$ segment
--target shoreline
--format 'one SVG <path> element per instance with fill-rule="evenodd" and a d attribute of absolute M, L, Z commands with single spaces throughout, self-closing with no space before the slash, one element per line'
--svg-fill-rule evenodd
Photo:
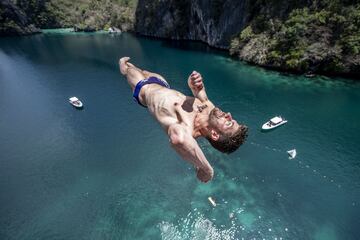
<path fill-rule="evenodd" d="M 82 34 L 84 33 L 89 34 L 98 33 L 102 34 L 106 33 L 107 35 L 108 31 L 104 30 L 96 31 L 90 31 L 92 32 L 86 31 L 75 31 L 74 28 L 52 28 L 50 29 L 41 29 L 41 33 L 46 34 Z"/>
<path fill-rule="evenodd" d="M 173 39 L 155 36 L 144 35 L 136 32 L 128 31 L 124 33 L 136 35 L 134 36 L 139 37 L 155 40 L 160 40 L 165 41 L 171 45 L 172 44 L 181 45 L 179 46 L 171 46 L 176 47 L 183 48 L 182 44 L 192 43 L 197 44 L 202 46 L 194 50 L 199 51 L 206 51 L 210 50 L 219 52 L 229 58 L 243 63 L 248 65 L 253 66 L 259 67 L 268 70 L 278 72 L 284 74 L 288 74 L 298 76 L 302 76 L 310 79 L 318 77 L 326 77 L 337 80 L 337 78 L 342 78 L 348 80 L 359 81 L 360 77 L 355 73 L 344 73 L 328 72 L 312 73 L 313 76 L 309 77 L 306 76 L 307 73 L 305 73 L 294 70 L 285 69 L 281 67 L 269 65 L 261 65 L 248 61 L 240 59 L 235 56 L 230 55 L 229 50 L 225 48 L 220 48 L 209 44 L 205 42 L 200 40 L 184 39 Z M 105 30 L 95 31 L 90 32 L 80 31 L 74 31 L 74 28 L 51 28 L 47 29 L 40 29 L 40 32 L 36 32 L 24 35 L 16 36 L 4 36 L 7 37 L 23 37 L 35 35 L 40 34 L 102 34 L 109 34 L 109 32 Z"/>
<path fill-rule="evenodd" d="M 180 43 L 187 42 L 204 45 L 204 49 L 209 48 L 213 50 L 221 52 L 231 59 L 241 62 L 248 65 L 253 66 L 259 67 L 268 70 L 278 72 L 285 74 L 290 74 L 298 76 L 302 76 L 310 79 L 318 77 L 326 77 L 335 79 L 336 78 L 343 78 L 348 80 L 359 81 L 360 77 L 354 73 L 343 73 L 327 72 L 311 73 L 315 75 L 311 77 L 306 77 L 307 73 L 301 72 L 294 70 L 285 69 L 280 67 L 268 65 L 260 65 L 255 63 L 240 59 L 235 56 L 230 55 L 229 49 L 212 46 L 205 42 L 200 40 L 182 39 L 171 39 L 162 37 L 145 35 L 137 33 L 131 33 L 141 37 L 156 40 L 160 40 L 172 42 L 176 42 Z"/>

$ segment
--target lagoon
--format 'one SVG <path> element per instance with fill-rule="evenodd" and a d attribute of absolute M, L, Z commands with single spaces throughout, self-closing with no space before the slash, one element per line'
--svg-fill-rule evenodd
<path fill-rule="evenodd" d="M 102 33 L 85 34 L 49 32 L 41 35 L 0 39 L 0 239 L 210 239 L 310 239 L 323 240 L 360 238 L 360 212 L 360 85 L 357 81 L 322 77 L 308 79 L 301 76 L 287 75 L 244 64 L 230 58 L 223 52 L 214 50 L 198 43 L 189 43 L 142 38 L 126 33 L 114 36 Z M 169 146 L 167 136 L 147 111 L 132 100 L 130 89 L 118 70 L 117 62 L 120 56 L 130 56 L 136 65 L 163 75 L 175 89 L 191 95 L 185 80 L 193 69 L 202 73 L 209 98 L 226 111 L 230 111 L 235 119 L 248 125 L 250 129 L 248 140 L 238 151 L 230 155 L 220 154 L 205 141 L 200 140 L 200 145 L 215 171 L 214 180 L 206 185 L 198 181 L 191 166 L 179 158 Z M 273 131 L 266 133 L 260 131 L 262 124 L 278 113 L 286 118 L 288 123 Z M 84 110 L 76 110 L 67 102 L 70 96 L 78 96 L 84 103 Z M 286 151 L 297 148 L 297 158 L 289 160 Z M 214 208 L 208 200 L 209 195 L 218 203 Z"/>

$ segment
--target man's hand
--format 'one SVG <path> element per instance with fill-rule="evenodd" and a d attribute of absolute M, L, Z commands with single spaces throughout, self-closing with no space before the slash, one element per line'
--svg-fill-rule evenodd
<path fill-rule="evenodd" d="M 194 71 L 189 75 L 188 80 L 188 84 L 190 88 L 196 92 L 197 92 L 203 89 L 204 85 L 203 84 L 203 79 L 200 73 Z"/>
<path fill-rule="evenodd" d="M 189 75 L 188 80 L 188 85 L 192 92 L 194 97 L 199 99 L 200 101 L 204 103 L 207 102 L 207 104 L 211 104 L 210 103 L 208 100 L 208 98 L 205 89 L 202 76 L 201 75 L 201 74 L 195 71 L 194 71 Z"/>
<path fill-rule="evenodd" d="M 204 170 L 199 168 L 196 169 L 197 174 L 197 178 L 201 181 L 205 183 L 209 181 L 213 178 L 213 174 L 214 174 L 212 167 L 211 169 Z"/>

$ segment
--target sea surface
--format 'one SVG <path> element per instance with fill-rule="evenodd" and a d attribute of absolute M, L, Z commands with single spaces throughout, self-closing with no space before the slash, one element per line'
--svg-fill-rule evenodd
<path fill-rule="evenodd" d="M 66 240 L 129 239 L 197 240 L 208 239 L 245 239 L 360 240 L 360 83 L 354 80 L 335 79 L 320 77 L 309 79 L 301 76 L 287 75 L 244 64 L 228 57 L 226 53 L 213 50 L 199 43 L 174 42 L 137 37 L 129 34 L 111 35 L 102 33 L 86 34 L 64 33 L 51 31 L 44 34 L 25 37 L 0 38 L 0 240 L 62 239 Z M 206 140 L 198 141 L 215 172 L 215 177 L 210 183 L 204 184 L 198 181 L 192 166 L 180 158 L 169 146 L 168 138 L 159 125 L 144 108 L 135 103 L 125 79 L 119 73 L 117 61 L 122 56 L 130 56 L 132 62 L 142 68 L 162 74 L 173 88 L 190 95 L 186 77 L 195 69 L 203 75 L 209 98 L 221 108 L 232 113 L 235 119 L 248 125 L 250 129 L 247 141 L 236 153 L 226 155 L 214 150 Z M 285 117 L 288 123 L 270 132 L 260 132 L 261 125 L 276 114 Z M 67 102 L 70 96 L 76 96 L 84 102 L 84 110 L 77 110 Z M 296 148 L 297 158 L 290 160 L 286 151 Z M 208 200 L 211 195 L 218 205 L 214 208 Z"/>

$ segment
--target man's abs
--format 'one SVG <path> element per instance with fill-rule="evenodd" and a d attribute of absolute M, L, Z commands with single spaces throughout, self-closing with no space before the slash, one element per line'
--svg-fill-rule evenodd
<path fill-rule="evenodd" d="M 197 100 L 192 97 L 188 97 L 181 93 L 175 90 L 170 89 L 154 84 L 148 85 L 148 87 L 145 92 L 145 99 L 148 109 L 166 130 L 170 125 L 178 123 L 182 123 L 187 125 L 192 128 L 193 121 L 196 113 L 193 110 L 193 103 Z"/>

